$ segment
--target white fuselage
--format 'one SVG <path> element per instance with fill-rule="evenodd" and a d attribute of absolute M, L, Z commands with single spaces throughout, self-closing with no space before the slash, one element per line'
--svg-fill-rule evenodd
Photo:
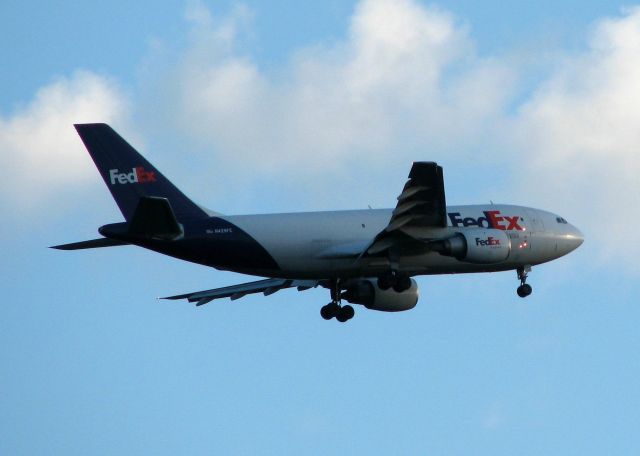
<path fill-rule="evenodd" d="M 264 247 L 277 263 L 280 271 L 237 271 L 275 277 L 320 279 L 339 275 L 343 277 L 374 276 L 389 269 L 392 260 L 384 256 L 374 256 L 357 261 L 358 252 L 363 252 L 375 236 L 387 227 L 392 214 L 392 209 L 359 210 L 279 214 L 226 216 L 222 217 L 245 231 Z M 572 251 L 582 243 L 583 235 L 578 229 L 557 215 L 546 211 L 513 205 L 486 205 L 448 206 L 447 211 L 448 226 L 444 228 L 407 229 L 405 233 L 415 239 L 428 240 L 447 238 L 464 231 L 480 228 L 502 230 L 508 235 L 511 245 L 508 259 L 492 264 L 473 264 L 431 251 L 404 252 L 397 260 L 395 266 L 401 271 L 410 275 L 500 271 L 535 265 L 556 259 Z"/>

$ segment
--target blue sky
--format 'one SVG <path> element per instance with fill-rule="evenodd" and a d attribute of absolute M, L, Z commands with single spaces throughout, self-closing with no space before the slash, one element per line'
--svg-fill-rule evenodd
<path fill-rule="evenodd" d="M 3 69 L 0 73 L 0 146 L 2 232 L 0 335 L 0 454 L 363 454 L 508 455 L 637 454 L 640 400 L 637 320 L 638 243 L 633 240 L 640 216 L 637 206 L 640 139 L 640 9 L 610 2 L 436 2 L 375 0 L 327 1 L 294 6 L 284 1 L 131 3 L 3 2 L 0 6 Z M 329 300 L 322 289 L 216 302 L 197 309 L 185 303 L 156 301 L 155 297 L 237 283 L 248 279 L 127 247 L 80 252 L 54 252 L 46 246 L 95 237 L 97 227 L 121 217 L 71 126 L 73 122 L 109 121 L 190 196 L 207 207 L 229 214 L 392 206 L 413 160 L 436 160 L 445 167 L 448 203 L 510 202 L 557 211 L 586 232 L 586 244 L 566 258 L 535 268 L 530 279 L 535 293 L 524 301 L 516 296 L 516 273 L 420 278 L 421 300 L 412 311 L 392 315 L 356 308 L 356 317 L 345 326 L 321 320 L 318 309 Z"/>

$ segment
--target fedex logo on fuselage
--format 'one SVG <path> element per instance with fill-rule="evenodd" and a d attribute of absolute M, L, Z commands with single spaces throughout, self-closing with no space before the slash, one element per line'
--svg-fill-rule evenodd
<path fill-rule="evenodd" d="M 515 230 L 524 231 L 524 227 L 519 224 L 521 217 L 519 216 L 510 216 L 504 215 L 498 210 L 494 210 L 490 211 L 483 211 L 484 217 L 475 218 L 471 217 L 465 217 L 463 218 L 459 212 L 449 213 L 447 214 L 453 227 L 471 227 L 490 228 L 504 230 Z"/>
<path fill-rule="evenodd" d="M 111 185 L 120 184 L 141 183 L 156 182 L 155 171 L 147 171 L 142 167 L 136 167 L 131 169 L 131 172 L 121 172 L 117 169 L 110 169 L 109 172 L 110 181 Z"/>

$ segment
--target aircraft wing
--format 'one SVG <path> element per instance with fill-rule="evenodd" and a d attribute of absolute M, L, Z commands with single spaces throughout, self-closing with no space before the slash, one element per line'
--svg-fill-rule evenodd
<path fill-rule="evenodd" d="M 409 175 L 409 179 L 406 183 L 401 193 L 397 198 L 398 202 L 387 227 L 379 233 L 364 251 L 361 256 L 375 255 L 384 251 L 399 243 L 412 239 L 403 231 L 408 228 L 415 227 L 419 228 L 434 227 L 443 228 L 447 226 L 447 220 L 443 173 L 443 169 L 434 162 L 414 162 Z"/>
<path fill-rule="evenodd" d="M 276 279 L 266 279 L 262 280 L 208 290 L 160 298 L 172 300 L 186 299 L 190 302 L 195 302 L 197 307 L 206 304 L 213 300 L 227 297 L 233 300 L 241 298 L 248 294 L 258 293 L 262 293 L 267 296 L 283 289 L 294 287 L 301 291 L 317 287 L 320 281 L 306 280 Z"/>

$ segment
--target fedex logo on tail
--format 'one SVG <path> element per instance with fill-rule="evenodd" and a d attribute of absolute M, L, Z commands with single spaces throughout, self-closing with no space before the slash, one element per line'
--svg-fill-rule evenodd
<path fill-rule="evenodd" d="M 524 227 L 520 225 L 521 217 L 504 215 L 498 210 L 494 210 L 490 211 L 483 211 L 485 216 L 477 218 L 469 217 L 463 218 L 459 212 L 447 213 L 453 227 L 471 227 L 490 228 L 504 230 L 512 230 L 525 231 Z"/>
<path fill-rule="evenodd" d="M 109 172 L 110 181 L 111 185 L 120 184 L 141 183 L 156 182 L 155 171 L 147 171 L 142 167 L 135 167 L 129 172 L 121 172 L 117 169 L 110 169 Z"/>

